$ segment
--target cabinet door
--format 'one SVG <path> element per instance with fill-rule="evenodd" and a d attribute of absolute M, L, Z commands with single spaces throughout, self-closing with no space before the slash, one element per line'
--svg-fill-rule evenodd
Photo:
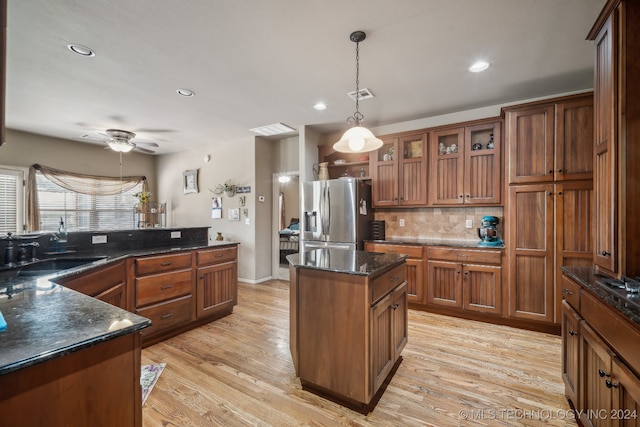
<path fill-rule="evenodd" d="M 616 53 L 616 38 L 617 30 L 614 19 L 617 14 L 612 14 L 605 23 L 595 39 L 594 111 L 595 119 L 594 127 L 595 141 L 594 177 L 595 231 L 594 264 L 612 273 L 617 273 L 616 245 L 617 239 L 615 226 L 617 215 L 616 171 L 616 161 L 617 119 L 618 115 L 616 89 L 615 83 L 617 79 L 615 63 Z"/>
<path fill-rule="evenodd" d="M 424 261 L 421 259 L 408 258 L 406 262 L 407 268 L 407 297 L 409 301 L 424 304 Z"/>
<path fill-rule="evenodd" d="M 399 184 L 398 194 L 399 198 L 399 204 L 403 206 L 418 206 L 427 204 L 427 142 L 427 135 L 423 133 L 420 134 L 407 136 L 400 138 L 399 145 L 402 153 L 398 153 L 399 159 L 399 176 L 398 180 Z"/>
<path fill-rule="evenodd" d="M 128 309 L 126 301 L 126 283 L 122 282 L 117 284 L 110 288 L 102 291 L 101 293 L 95 296 L 95 298 L 115 306 L 126 310 Z"/>
<path fill-rule="evenodd" d="M 554 105 L 526 108 L 521 110 L 507 111 L 505 120 L 507 145 L 508 149 L 508 183 L 513 184 L 552 181 L 554 177 Z"/>
<path fill-rule="evenodd" d="M 428 261 L 428 276 L 427 287 L 428 303 L 452 307 L 462 308 L 462 282 L 461 278 L 462 272 L 462 265 L 458 263 L 435 261 Z"/>
<path fill-rule="evenodd" d="M 395 362 L 406 345 L 408 341 L 408 327 L 407 294 L 407 284 L 405 283 L 394 289 L 392 296 L 392 303 L 391 307 L 392 311 L 393 343 L 393 349 L 394 353 L 393 360 Z"/>
<path fill-rule="evenodd" d="M 580 419 L 584 426 L 611 426 L 612 420 L 610 415 L 612 394 L 610 389 L 606 385 L 606 381 L 610 381 L 611 373 L 611 355 L 606 345 L 588 325 L 583 319 L 580 325 L 581 342 L 580 353 L 580 374 L 579 385 L 580 393 L 579 400 L 581 407 L 577 408 L 580 412 Z M 602 416 L 594 416 L 594 414 L 602 414 Z"/>
<path fill-rule="evenodd" d="M 465 157 L 464 192 L 464 204 L 499 204 L 501 200 L 502 165 L 501 160 L 501 121 L 465 127 L 465 140 L 464 153 Z"/>
<path fill-rule="evenodd" d="M 371 352 L 371 364 L 373 388 L 373 394 L 379 388 L 391 370 L 395 362 L 394 355 L 393 321 L 394 311 L 392 308 L 393 302 L 392 294 L 389 294 L 371 308 L 371 343 L 372 347 Z"/>
<path fill-rule="evenodd" d="M 573 404 L 576 409 L 581 407 L 578 399 L 579 381 L 580 338 L 579 334 L 581 317 L 566 301 L 562 301 L 562 375 L 565 386 L 565 395 Z"/>
<path fill-rule="evenodd" d="M 604 384 L 612 390 L 612 406 L 613 426 L 640 426 L 640 380 L 618 357 L 614 357 L 612 365 L 611 378 L 610 382 Z"/>
<path fill-rule="evenodd" d="M 481 265 L 465 264 L 463 267 L 463 308 L 468 310 L 498 314 L 502 313 L 501 295 L 502 293 L 501 281 L 502 275 L 502 268 L 497 266 L 487 266 Z"/>
<path fill-rule="evenodd" d="M 593 94 L 583 98 L 556 104 L 555 167 L 554 175 L 556 180 L 567 180 L 592 179 L 593 175 Z"/>
<path fill-rule="evenodd" d="M 384 144 L 376 153 L 372 153 L 373 158 L 372 163 L 373 170 L 372 175 L 372 203 L 373 207 L 398 206 L 398 164 L 397 160 L 398 148 L 398 138 L 382 138 Z"/>
<path fill-rule="evenodd" d="M 464 143 L 464 128 L 455 128 L 444 130 L 432 132 L 430 136 L 430 157 L 429 174 L 430 178 L 429 199 L 429 204 L 434 205 L 455 205 L 464 203 Z"/>
<path fill-rule="evenodd" d="M 593 198 L 592 181 L 586 181 L 557 183 L 555 187 L 555 214 L 556 222 L 555 251 L 556 255 L 555 268 L 555 281 L 557 285 L 556 294 L 556 320 L 560 323 L 561 311 L 563 273 L 560 266 L 591 267 L 593 260 Z"/>
<path fill-rule="evenodd" d="M 553 184 L 544 185 L 522 185 L 509 187 L 508 232 L 506 245 L 508 249 L 509 305 L 509 316 L 548 322 L 554 322 L 554 234 L 555 230 Z"/>
<path fill-rule="evenodd" d="M 197 317 L 200 318 L 204 316 L 215 314 L 222 310 L 230 308 L 237 304 L 237 277 L 236 262 L 197 268 Z"/>

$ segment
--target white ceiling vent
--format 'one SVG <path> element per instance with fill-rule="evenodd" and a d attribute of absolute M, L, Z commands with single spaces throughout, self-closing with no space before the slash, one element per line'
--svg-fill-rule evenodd
<path fill-rule="evenodd" d="M 250 129 L 250 131 L 263 136 L 270 136 L 282 134 L 287 133 L 294 132 L 296 130 L 287 125 L 282 123 L 276 123 L 274 124 L 268 125 L 256 128 Z"/>
<path fill-rule="evenodd" d="M 368 89 L 367 88 L 363 88 L 358 91 L 359 93 L 359 100 L 363 100 L 370 99 L 374 97 L 373 93 Z M 349 95 L 355 102 L 356 98 L 356 91 L 353 91 L 348 93 L 348 97 Z"/>

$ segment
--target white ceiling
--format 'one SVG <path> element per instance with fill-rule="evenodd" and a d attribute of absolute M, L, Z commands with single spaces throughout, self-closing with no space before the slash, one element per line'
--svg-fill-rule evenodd
<path fill-rule="evenodd" d="M 312 124 L 322 131 L 346 129 L 345 119 L 355 111 L 355 103 L 346 93 L 355 90 L 355 44 L 348 39 L 351 31 L 364 30 L 368 37 L 360 45 L 360 87 L 370 89 L 376 97 L 359 103 L 367 126 L 371 127 L 523 99 L 592 88 L 593 46 L 585 38 L 606 0 L 116 0 L 8 0 L 8 12 L 6 124 L 8 128 L 69 139 L 115 127 L 139 134 L 133 141 L 156 141 L 158 154 L 176 152 L 211 143 L 225 143 L 254 135 L 248 129 L 279 122 L 295 127 Z M 96 56 L 88 59 L 74 54 L 65 47 L 73 42 L 94 48 Z M 490 69 L 477 75 L 466 70 L 477 58 L 490 61 Z M 177 88 L 192 88 L 197 96 L 188 98 L 177 95 Z M 318 101 L 326 102 L 328 109 L 319 113 L 311 107 Z"/>

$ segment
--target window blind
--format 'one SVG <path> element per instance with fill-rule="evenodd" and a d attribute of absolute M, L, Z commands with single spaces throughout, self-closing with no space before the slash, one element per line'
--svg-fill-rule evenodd
<path fill-rule="evenodd" d="M 40 230 L 49 231 L 54 231 L 58 229 L 61 217 L 67 229 L 71 231 L 110 230 L 135 228 L 133 210 L 138 201 L 133 195 L 142 190 L 142 182 L 132 189 L 119 194 L 106 196 L 81 194 L 65 189 L 49 180 L 37 171 L 36 176 L 36 183 L 38 191 L 38 203 L 40 214 Z"/>
<path fill-rule="evenodd" d="M 0 169 L 0 233 L 4 234 L 10 232 L 15 233 L 22 228 L 19 223 L 19 206 L 21 202 L 20 198 L 22 181 L 23 180 L 21 171 L 5 169 Z"/>

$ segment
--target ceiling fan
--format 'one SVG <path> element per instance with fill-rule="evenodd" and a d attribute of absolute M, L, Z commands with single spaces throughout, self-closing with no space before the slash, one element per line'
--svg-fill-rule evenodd
<path fill-rule="evenodd" d="M 143 145 L 151 147 L 158 147 L 158 144 L 151 142 L 142 142 L 134 143 L 130 141 L 137 135 L 134 133 L 129 131 L 116 129 L 107 129 L 104 135 L 110 139 L 104 141 L 108 146 L 112 150 L 125 153 L 135 149 L 137 151 L 148 153 L 154 153 L 155 151 L 139 146 Z"/>

